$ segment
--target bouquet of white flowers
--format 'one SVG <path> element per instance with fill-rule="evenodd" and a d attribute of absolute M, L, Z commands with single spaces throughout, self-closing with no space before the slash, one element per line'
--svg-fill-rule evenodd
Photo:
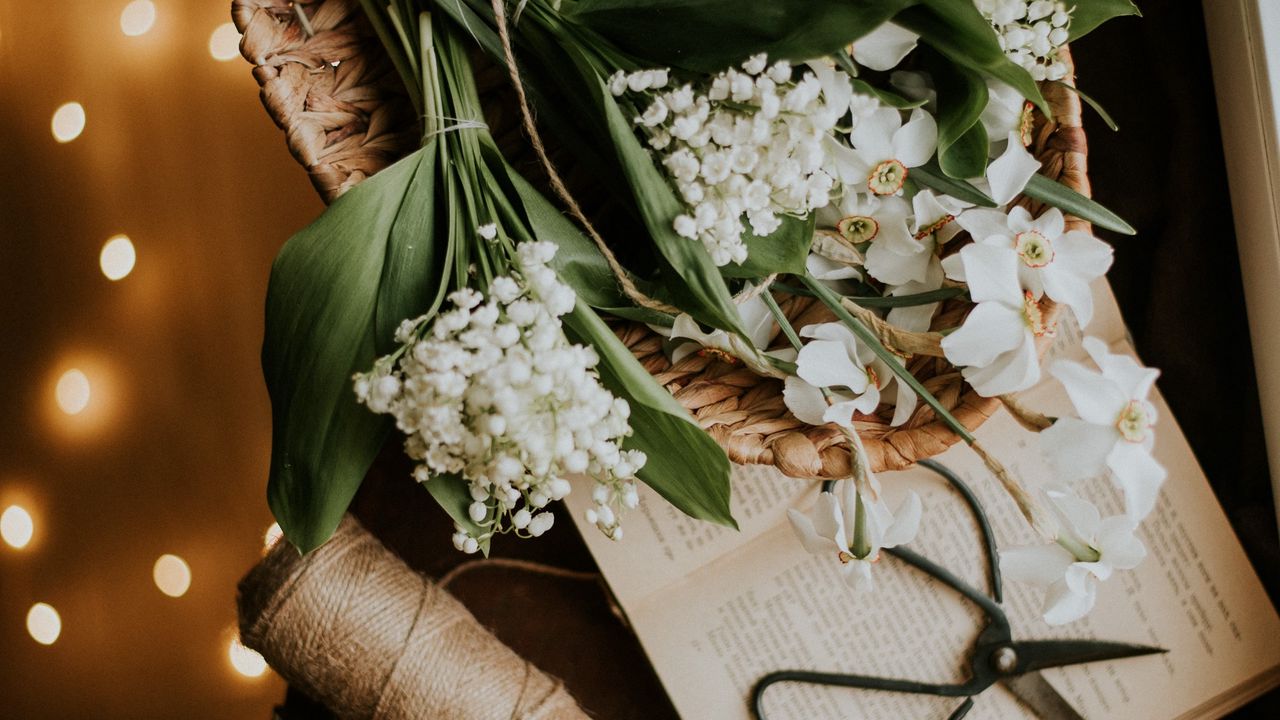
<path fill-rule="evenodd" d="M 1045 620 L 1060 624 L 1088 613 L 1099 581 L 1142 560 L 1134 529 L 1152 508 L 1165 471 L 1151 458 L 1155 412 L 1146 397 L 1157 374 L 1086 339 L 1096 369 L 1070 361 L 1041 368 L 1041 353 L 1062 311 L 1087 330 L 1093 312 L 1090 286 L 1111 266 L 1111 246 L 1091 234 L 1088 223 L 1131 235 L 1123 220 L 1049 173 L 1032 151 L 1053 130 L 1054 97 L 1075 97 L 1067 44 L 1113 16 L 1137 13 L 1129 0 L 786 0 L 745 5 L 724 0 L 482 0 L 395 0 L 387 7 L 363 4 L 422 126 L 417 150 L 346 194 L 286 246 L 272 271 L 264 363 L 276 423 L 269 499 L 286 536 L 305 552 L 329 537 L 393 424 L 402 435 L 415 475 L 457 522 L 452 541 L 463 552 L 485 552 L 499 533 L 535 538 L 552 528 L 547 506 L 573 492 L 592 492 L 589 520 L 616 541 L 642 481 L 690 516 L 731 526 L 729 456 L 665 388 L 604 318 L 642 324 L 662 338 L 663 369 L 715 361 L 771 383 L 775 428 L 827 437 L 812 477 L 838 481 L 810 516 L 790 514 L 805 548 L 829 556 L 855 587 L 868 588 L 880 550 L 912 540 L 925 509 L 914 495 L 895 509 L 882 501 L 867 426 L 912 429 L 932 422 L 979 453 L 1046 543 L 1004 553 L 1007 573 L 1048 586 Z M 1040 439 L 1057 476 L 1033 494 L 974 439 L 975 418 L 952 414 L 968 395 L 1007 407 Z M 476 44 L 510 75 L 527 137 L 547 182 L 522 178 L 486 125 L 469 53 Z M 1045 418 L 1016 398 L 1046 373 L 1065 386 L 1079 417 Z M 1127 500 L 1124 514 L 1106 519 L 1072 487 L 1105 472 Z M 566 151 L 613 210 L 584 212 L 577 184 L 563 181 L 546 145 Z M 576 225 L 554 208 L 544 189 L 562 201 Z"/>

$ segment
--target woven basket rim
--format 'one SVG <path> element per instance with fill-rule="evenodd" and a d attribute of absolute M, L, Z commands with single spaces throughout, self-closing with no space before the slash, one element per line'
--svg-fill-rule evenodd
<path fill-rule="evenodd" d="M 240 52 L 253 66 L 264 108 L 285 134 L 288 147 L 326 203 L 415 149 L 420 138 L 397 74 L 355 0 L 233 0 L 232 18 L 243 35 Z M 844 433 L 833 426 L 809 426 L 791 416 L 782 401 L 780 384 L 708 354 L 695 354 L 673 367 L 666 357 L 659 337 L 642 324 L 622 324 L 616 332 L 651 373 L 683 404 L 737 463 L 773 465 L 792 477 L 825 479 L 845 477 L 851 471 Z M 1074 85 L 1069 50 L 1061 54 L 1071 70 L 1062 83 L 1041 83 L 1041 88 L 1054 114 L 1052 121 L 1037 115 L 1032 147 L 1046 174 L 1087 197 L 1091 193 L 1087 173 L 1087 143 L 1081 123 L 1081 101 L 1067 85 Z M 892 429 L 881 416 L 858 416 L 855 423 L 876 471 L 899 469 L 942 452 L 960 437 L 924 406 L 905 425 Z M 968 430 L 975 430 L 1000 407 L 1000 399 L 980 397 L 949 365 L 929 376 L 938 398 Z M 810 308 L 791 297 L 787 312 L 802 315 Z M 1068 215 L 1068 228 L 1089 230 L 1087 222 Z M 310 34 L 299 23 L 295 5 L 309 16 Z M 1017 203 L 1037 209 L 1040 205 L 1022 197 Z M 1040 339 L 1041 354 L 1051 341 Z"/>

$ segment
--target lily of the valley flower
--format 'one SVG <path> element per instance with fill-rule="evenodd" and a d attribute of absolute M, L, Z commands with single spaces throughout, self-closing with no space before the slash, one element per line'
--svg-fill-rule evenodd
<path fill-rule="evenodd" d="M 1035 220 L 1023 207 L 1014 207 L 1007 214 L 994 210 L 975 208 L 964 212 L 958 219 L 959 224 L 972 235 L 976 244 L 987 246 L 1015 258 L 1017 281 L 1036 299 L 1046 296 L 1071 307 L 1082 327 L 1090 322 L 1093 310 L 1091 282 L 1104 275 L 1112 263 L 1112 246 L 1082 231 L 1065 231 L 1065 221 L 1061 210 L 1051 208 Z M 963 281 L 968 277 L 962 251 L 944 262 L 948 277 Z M 970 284 L 985 282 L 989 276 L 976 276 Z"/>
<path fill-rule="evenodd" d="M 947 359 L 955 365 L 963 367 L 962 374 L 980 395 L 990 397 L 1027 389 L 1041 378 L 1035 338 L 1055 333 L 1053 325 L 1045 319 L 1040 303 L 1030 292 L 1025 293 L 1019 288 L 1017 270 L 1018 256 L 988 244 L 974 243 L 963 248 L 958 254 L 975 306 L 960 328 L 943 339 L 941 345 Z"/>
<path fill-rule="evenodd" d="M 922 512 L 922 504 L 918 495 L 911 492 L 896 510 L 891 512 L 879 495 L 878 484 L 871 475 L 865 491 L 858 490 L 853 479 L 840 481 L 836 492 L 822 492 L 811 516 L 807 516 L 795 509 L 788 509 L 788 518 L 805 549 L 814 554 L 831 558 L 839 563 L 839 572 L 849 586 L 860 591 L 874 589 L 871 567 L 879 558 L 880 550 L 911 542 L 917 533 Z"/>
<path fill-rule="evenodd" d="M 907 123 L 903 124 L 900 112 L 893 108 L 883 107 L 863 117 L 850 134 L 852 148 L 829 138 L 824 147 L 833 172 L 844 184 L 858 187 L 860 192 L 883 196 L 899 194 L 902 190 L 910 169 L 924 164 L 933 156 L 937 143 L 937 126 L 932 116 L 918 108 L 913 111 Z"/>
<path fill-rule="evenodd" d="M 1049 492 L 1049 498 L 1062 525 L 1057 543 L 1022 547 L 1001 551 L 1001 569 L 1006 577 L 1047 588 L 1042 615 L 1049 625 L 1061 625 L 1086 616 L 1096 602 L 1098 582 L 1108 579 L 1115 570 L 1127 570 L 1136 567 L 1146 555 L 1146 548 L 1134 535 L 1136 522 L 1125 515 L 1102 518 L 1097 508 L 1085 500 L 1064 492 Z"/>
<path fill-rule="evenodd" d="M 916 47 L 919 35 L 891 22 L 886 22 L 854 42 L 851 47 L 854 60 L 860 65 L 876 71 L 886 71 L 894 68 Z"/>
<path fill-rule="evenodd" d="M 1159 489 L 1166 476 L 1166 470 L 1151 456 L 1157 411 L 1147 398 L 1159 372 L 1142 367 L 1130 356 L 1110 353 L 1102 340 L 1088 336 L 1082 343 L 1102 372 L 1096 372 L 1074 361 L 1057 361 L 1049 371 L 1063 384 L 1080 418 L 1062 417 L 1041 433 L 1042 447 L 1056 475 L 1065 483 L 1096 476 L 1109 469 L 1125 496 L 1126 514 L 1135 521 L 1141 520 L 1153 509 Z"/>
<path fill-rule="evenodd" d="M 655 328 L 674 341 L 685 340 L 694 341 L 678 344 L 672 352 L 672 363 L 678 363 L 691 354 L 706 349 L 720 352 L 737 359 L 759 374 L 781 378 L 781 374 L 769 361 L 762 350 L 767 346 L 772 337 L 773 317 L 767 305 L 757 296 L 737 305 L 742 327 L 748 335 L 746 339 L 718 328 L 706 333 L 687 313 L 678 315 L 669 331 L 664 328 Z"/>
<path fill-rule="evenodd" d="M 796 359 L 796 376 L 787 377 L 784 386 L 784 403 L 800 421 L 815 425 L 834 423 L 852 430 L 854 413 L 871 414 L 885 400 L 892 400 L 896 406 L 892 425 L 905 423 L 915 409 L 918 399 L 914 391 L 899 382 L 894 390 L 889 387 L 898 378 L 888 365 L 841 323 L 825 323 L 806 326 L 800 330 L 801 336 L 812 339 L 800 349 Z"/>

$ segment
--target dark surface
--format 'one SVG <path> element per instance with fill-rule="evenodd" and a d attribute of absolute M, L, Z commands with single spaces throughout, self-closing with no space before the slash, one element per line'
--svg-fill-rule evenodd
<path fill-rule="evenodd" d="M 1124 19 L 1105 26 L 1074 46 L 1079 84 L 1109 110 L 1122 130 L 1113 134 L 1097 116 L 1085 110 L 1094 194 L 1139 230 L 1135 238 L 1102 235 L 1116 246 L 1116 264 L 1109 275 L 1143 360 L 1164 371 L 1159 383 L 1274 602 L 1280 594 L 1280 555 L 1236 251 L 1207 50 L 1198 2 L 1142 2 L 1145 20 Z M 487 568 L 459 578 L 451 589 L 505 642 L 546 671 L 561 677 L 596 718 L 663 718 L 676 717 L 637 643 L 611 611 L 604 591 L 578 581 L 553 579 Z M 405 480 L 407 468 L 392 445 L 357 500 L 357 511 L 366 525 L 417 568 L 437 577 L 466 559 L 446 551 L 449 522 L 427 497 Z M 575 569 L 593 570 L 595 566 L 568 518 L 560 518 L 555 531 L 536 542 L 497 543 L 495 555 L 526 558 Z M 1273 717 L 1280 706 L 1280 693 L 1273 692 L 1230 716 L 1234 718 Z M 558 610 L 528 616 L 529 601 Z M 302 710 L 289 718 L 322 717 Z"/>

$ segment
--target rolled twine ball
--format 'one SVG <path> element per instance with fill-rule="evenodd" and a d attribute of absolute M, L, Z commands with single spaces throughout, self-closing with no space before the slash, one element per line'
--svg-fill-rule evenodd
<path fill-rule="evenodd" d="M 288 542 L 279 542 L 240 583 L 237 601 L 242 642 L 262 655 L 283 678 L 345 720 L 585 720 L 589 718 L 559 682 L 521 658 L 484 628 L 458 600 L 434 583 L 413 571 L 348 515 L 332 539 L 304 558 Z"/>

